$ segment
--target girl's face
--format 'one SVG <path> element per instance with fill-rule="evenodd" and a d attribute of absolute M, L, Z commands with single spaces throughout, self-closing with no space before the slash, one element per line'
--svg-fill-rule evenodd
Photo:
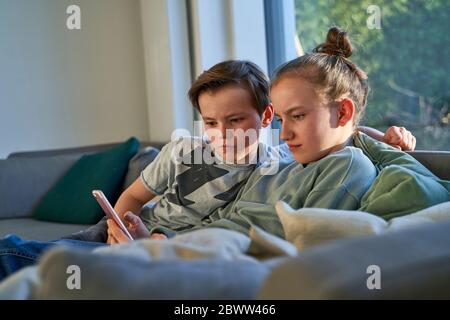
<path fill-rule="evenodd" d="M 339 114 L 338 107 L 325 103 L 323 98 L 318 95 L 312 84 L 302 78 L 291 76 L 284 76 L 272 87 L 271 94 L 271 98 L 275 112 L 278 116 L 278 119 L 281 123 L 281 139 L 285 140 L 296 161 L 305 164 L 318 160 L 333 152 L 342 148 L 342 141 L 343 135 L 339 125 Z"/>

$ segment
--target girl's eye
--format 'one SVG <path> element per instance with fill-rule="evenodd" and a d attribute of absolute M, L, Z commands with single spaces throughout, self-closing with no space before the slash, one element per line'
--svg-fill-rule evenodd
<path fill-rule="evenodd" d="M 276 121 L 279 123 L 282 123 L 282 119 L 280 117 L 276 117 L 275 120 Z"/>
<path fill-rule="evenodd" d="M 292 115 L 293 119 L 298 120 L 300 120 L 304 119 L 305 115 L 304 113 L 300 114 L 296 114 Z"/>

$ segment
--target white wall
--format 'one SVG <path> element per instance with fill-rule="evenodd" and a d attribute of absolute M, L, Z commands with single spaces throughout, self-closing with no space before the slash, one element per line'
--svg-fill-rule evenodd
<path fill-rule="evenodd" d="M 224 60 L 234 59 L 249 60 L 257 64 L 263 71 L 267 73 L 267 55 L 264 10 L 264 0 L 191 0 L 192 27 L 193 31 L 192 39 L 193 43 L 193 68 L 195 76 L 200 75 L 203 71 Z M 267 130 L 263 129 L 261 140 L 270 143 L 268 139 Z"/>
<path fill-rule="evenodd" d="M 144 56 L 139 1 L 118 0 L 0 0 L 0 158 L 14 151 L 45 149 L 121 141 L 133 135 L 141 139 L 149 139 L 149 129 L 146 102 Z M 81 30 L 68 31 L 66 27 L 66 7 L 71 4 L 81 5 Z"/>
<path fill-rule="evenodd" d="M 187 93 L 191 85 L 191 77 L 189 35 L 185 0 L 140 0 L 141 4 L 145 62 L 147 89 L 148 121 L 150 128 L 150 140 L 155 141 L 169 141 L 174 129 L 184 129 L 193 134 L 193 109 L 187 97 Z"/>
<path fill-rule="evenodd" d="M 195 58 L 195 72 L 196 76 L 213 65 L 224 60 L 233 59 L 251 60 L 261 67 L 267 73 L 267 57 L 263 0 L 191 0 L 191 7 L 193 27 L 193 43 Z"/>

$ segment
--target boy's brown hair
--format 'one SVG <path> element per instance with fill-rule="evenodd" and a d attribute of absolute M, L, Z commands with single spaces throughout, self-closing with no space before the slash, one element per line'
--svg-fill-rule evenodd
<path fill-rule="evenodd" d="M 254 106 L 260 116 L 270 103 L 269 92 L 269 83 L 268 79 L 262 70 L 255 64 L 249 61 L 235 60 L 229 60 L 217 64 L 202 73 L 193 83 L 188 93 L 189 98 L 193 106 L 201 112 L 198 100 L 201 94 L 205 92 L 213 92 L 228 85 L 236 85 L 247 90 L 253 98 Z"/>

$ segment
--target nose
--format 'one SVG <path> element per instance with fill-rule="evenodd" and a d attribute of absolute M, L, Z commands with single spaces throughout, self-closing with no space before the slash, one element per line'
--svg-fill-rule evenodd
<path fill-rule="evenodd" d="M 292 130 L 290 130 L 289 125 L 285 122 L 283 122 L 281 128 L 280 138 L 285 141 L 288 141 L 292 139 L 294 134 Z"/>
<path fill-rule="evenodd" d="M 223 140 L 227 139 L 226 138 L 226 134 L 227 126 L 223 123 L 219 123 L 217 127 L 217 128 L 219 131 L 221 136 L 219 137 Z"/>
<path fill-rule="evenodd" d="M 234 132 L 233 128 L 226 124 L 221 122 L 216 125 L 217 133 L 215 134 L 219 134 L 221 135 L 216 138 L 220 138 L 222 142 L 229 141 L 231 141 L 232 140 L 234 136 Z"/>

